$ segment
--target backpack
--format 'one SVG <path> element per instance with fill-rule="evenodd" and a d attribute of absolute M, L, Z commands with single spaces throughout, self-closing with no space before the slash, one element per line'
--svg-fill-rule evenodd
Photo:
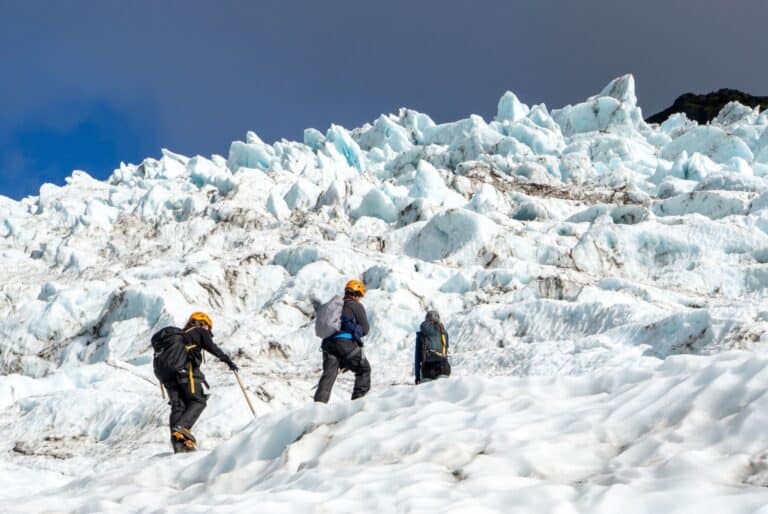
<path fill-rule="evenodd" d="M 348 317 L 342 316 L 340 319 L 340 331 L 343 333 L 348 333 L 352 338 L 352 340 L 356 341 L 358 344 L 363 345 L 363 335 L 362 328 L 356 321 L 355 317 Z"/>
<path fill-rule="evenodd" d="M 344 301 L 342 297 L 336 295 L 326 303 L 321 305 L 316 309 L 315 324 L 315 335 L 323 339 L 329 338 L 337 333 L 341 330 L 341 317 Z"/>
<path fill-rule="evenodd" d="M 444 334 L 437 323 L 423 322 L 420 328 L 422 346 L 423 362 L 431 362 L 447 359 L 447 342 Z"/>
<path fill-rule="evenodd" d="M 151 343 L 154 350 L 153 367 L 155 376 L 163 383 L 174 381 L 180 371 L 184 371 L 189 362 L 189 358 L 188 351 L 184 343 L 182 330 L 176 327 L 166 327 L 154 334 L 151 339 Z"/>

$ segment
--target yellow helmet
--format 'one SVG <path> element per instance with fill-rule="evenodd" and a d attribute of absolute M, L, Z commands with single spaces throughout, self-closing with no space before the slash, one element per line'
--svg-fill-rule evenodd
<path fill-rule="evenodd" d="M 211 319 L 207 313 L 198 311 L 197 312 L 193 312 L 190 316 L 188 323 L 197 322 L 201 322 L 207 325 L 209 329 L 213 329 Z"/>
<path fill-rule="evenodd" d="M 364 286 L 363 282 L 355 279 L 352 279 L 347 282 L 345 286 L 345 291 L 351 291 L 357 293 L 361 296 L 364 296 L 366 292 L 365 286 Z"/>

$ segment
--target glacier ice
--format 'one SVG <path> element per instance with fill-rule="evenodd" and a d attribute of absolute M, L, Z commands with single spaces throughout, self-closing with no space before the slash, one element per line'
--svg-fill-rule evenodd
<path fill-rule="evenodd" d="M 366 194 L 358 208 L 350 213 L 353 217 L 358 218 L 364 216 L 369 216 L 379 218 L 387 222 L 394 222 L 398 216 L 398 211 L 391 199 L 379 189 L 373 188 Z"/>
<path fill-rule="evenodd" d="M 688 131 L 672 141 L 664 147 L 660 153 L 660 158 L 672 160 L 679 156 L 684 151 L 690 153 L 698 152 L 710 158 L 719 164 L 723 164 L 734 157 L 740 157 L 749 162 L 754 161 L 754 155 L 745 142 L 736 136 L 730 135 L 721 128 L 714 126 L 699 126 Z"/>
<path fill-rule="evenodd" d="M 580 104 L 554 109 L 523 105 L 511 91 L 501 96 L 493 121 L 477 116 L 441 123 L 408 108 L 382 115 L 360 128 L 306 129 L 301 142 L 265 142 L 252 132 L 230 145 L 228 156 L 184 156 L 168 151 L 137 164 L 121 164 L 105 182 L 76 170 L 63 186 L 44 184 L 37 195 L 18 201 L 0 197 L 1 270 L 0 427 L 5 435 L 0 510 L 96 511 L 149 510 L 166 500 L 169 511 L 232 510 L 234 505 L 258 502 L 267 510 L 312 512 L 320 499 L 336 509 L 445 511 L 442 498 L 491 511 L 532 510 L 524 501 L 532 487 L 542 502 L 535 509 L 611 513 L 631 499 L 664 512 L 691 511 L 659 500 L 641 482 L 674 496 L 682 490 L 668 481 L 671 473 L 705 510 L 728 496 L 727 510 L 750 512 L 767 503 L 761 391 L 766 387 L 764 344 L 768 339 L 768 118 L 757 110 L 731 103 L 707 126 L 677 115 L 658 125 L 644 123 L 632 76 L 623 76 Z M 177 456 L 191 473 L 176 478 L 166 458 L 165 405 L 151 372 L 150 334 L 164 325 L 181 322 L 194 309 L 212 313 L 217 341 L 237 360 L 260 419 L 252 425 L 237 383 L 217 362 L 206 362 L 212 397 L 197 429 L 203 443 L 198 455 Z M 309 405 L 321 357 L 312 328 L 313 309 L 353 276 L 365 279 L 372 330 L 364 348 L 374 369 L 374 392 L 363 402 L 346 402 L 352 380 L 342 374 L 330 406 Z M 454 379 L 410 389 L 413 335 L 426 309 L 439 308 L 452 339 Z M 445 436 L 418 428 L 437 417 Z M 329 492 L 315 488 L 331 475 L 339 486 Z M 440 404 L 416 408 L 428 395 Z M 382 503 L 394 494 L 400 503 Z"/>
<path fill-rule="evenodd" d="M 495 120 L 499 122 L 506 122 L 513 123 L 526 117 L 530 113 L 530 108 L 526 105 L 520 102 L 516 95 L 510 91 L 506 91 L 499 101 L 497 109 L 497 114 Z"/>

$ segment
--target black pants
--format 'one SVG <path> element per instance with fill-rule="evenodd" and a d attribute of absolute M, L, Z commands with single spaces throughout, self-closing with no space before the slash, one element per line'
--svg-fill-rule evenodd
<path fill-rule="evenodd" d="M 363 396 L 370 390 L 370 379 L 371 367 L 364 355 L 362 348 L 355 341 L 342 339 L 332 339 L 323 341 L 321 347 L 323 351 L 323 372 L 317 387 L 314 398 L 316 402 L 327 403 L 340 368 L 352 371 L 355 375 L 355 381 L 351 398 L 354 400 Z"/>
<path fill-rule="evenodd" d="M 442 375 L 446 376 L 450 376 L 451 372 L 450 364 L 447 359 L 438 359 L 440 360 L 427 361 L 423 363 L 421 373 L 422 379 L 432 380 L 437 378 Z"/>
<path fill-rule="evenodd" d="M 204 377 L 198 376 L 194 376 L 194 384 L 191 383 L 188 376 L 181 377 L 175 382 L 163 383 L 168 394 L 171 410 L 169 423 L 171 429 L 178 425 L 186 428 L 191 429 L 205 408 L 207 399 L 203 391 L 203 387 Z"/>

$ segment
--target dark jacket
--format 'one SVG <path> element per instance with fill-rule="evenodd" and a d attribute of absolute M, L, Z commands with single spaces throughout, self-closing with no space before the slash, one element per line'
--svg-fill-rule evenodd
<path fill-rule="evenodd" d="M 199 327 L 195 327 L 188 330 L 184 331 L 183 336 L 184 343 L 188 350 L 189 362 L 192 364 L 195 375 L 204 379 L 200 366 L 203 361 L 203 349 L 229 365 L 231 359 L 214 343 L 212 335 L 210 331 Z"/>
<path fill-rule="evenodd" d="M 344 304 L 342 310 L 342 319 L 347 318 L 355 319 L 353 320 L 360 328 L 363 337 L 369 333 L 369 325 L 366 312 L 364 306 L 358 301 L 345 298 Z"/>

